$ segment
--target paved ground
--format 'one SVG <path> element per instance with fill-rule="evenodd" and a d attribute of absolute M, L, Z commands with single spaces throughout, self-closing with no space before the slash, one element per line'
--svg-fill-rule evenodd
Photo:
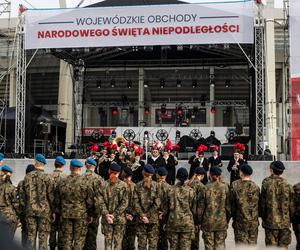
<path fill-rule="evenodd" d="M 228 235 L 226 241 L 226 249 L 229 250 L 236 249 L 240 249 L 245 250 L 246 248 L 247 247 L 243 247 L 235 248 L 233 230 L 231 226 L 230 226 L 228 230 Z M 249 248 L 252 249 L 260 249 L 258 250 L 266 249 L 264 243 L 264 232 L 263 228 L 260 227 L 258 238 L 258 244 L 256 248 Z M 98 250 L 104 250 L 104 239 L 102 234 L 101 233 L 100 226 L 99 228 L 98 237 L 97 242 L 98 240 Z M 289 250 L 297 249 L 296 248 L 296 241 L 294 236 L 292 233 L 292 243 L 289 248 Z M 18 229 L 15 237 L 16 241 L 20 242 L 21 232 L 21 231 L 22 230 Z M 204 247 L 202 237 L 200 240 L 200 250 L 204 250 Z M 268 250 L 270 250 L 269 247 Z M 0 248 L 1 250 L 1 245 Z"/>

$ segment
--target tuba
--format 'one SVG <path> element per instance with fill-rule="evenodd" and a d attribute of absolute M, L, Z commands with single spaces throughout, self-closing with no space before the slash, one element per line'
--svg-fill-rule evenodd
<path fill-rule="evenodd" d="M 113 144 L 115 144 L 119 147 L 117 149 L 121 154 L 122 149 L 126 147 L 125 144 L 126 139 L 124 137 L 120 136 L 116 137 L 113 141 Z"/>

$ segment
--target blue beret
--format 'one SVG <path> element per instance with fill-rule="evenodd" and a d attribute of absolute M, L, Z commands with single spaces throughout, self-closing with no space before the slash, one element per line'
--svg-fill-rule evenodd
<path fill-rule="evenodd" d="M 82 168 L 83 167 L 83 163 L 80 161 L 76 159 L 72 159 L 70 163 L 70 166 L 73 167 L 78 168 Z"/>
<path fill-rule="evenodd" d="M 61 165 L 66 165 L 66 163 L 65 159 L 61 156 L 57 156 L 55 160 L 55 162 Z"/>
<path fill-rule="evenodd" d="M 210 168 L 210 172 L 212 175 L 219 176 L 223 173 L 222 172 L 221 168 L 214 166 Z"/>
<path fill-rule="evenodd" d="M 121 172 L 122 169 L 121 166 L 116 163 L 112 162 L 114 163 L 111 163 L 110 168 L 110 170 L 117 172 Z"/>
<path fill-rule="evenodd" d="M 88 158 L 86 161 L 86 163 L 94 166 L 97 166 L 97 162 L 93 159 L 92 158 Z"/>
<path fill-rule="evenodd" d="M 248 176 L 252 175 L 253 171 L 252 167 L 250 165 L 244 164 L 240 167 L 240 171 L 246 175 Z"/>
<path fill-rule="evenodd" d="M 0 160 L 1 162 L 4 158 L 4 154 L 2 153 L 0 153 Z"/>
<path fill-rule="evenodd" d="M 47 164 L 45 157 L 41 154 L 37 154 L 35 158 L 35 160 L 44 164 Z"/>
<path fill-rule="evenodd" d="M 202 167 L 196 167 L 194 173 L 197 175 L 205 175 L 206 173 L 205 169 Z"/>
<path fill-rule="evenodd" d="M 182 181 L 184 181 L 188 179 L 188 172 L 186 168 L 181 167 L 181 168 L 178 169 L 176 176 L 176 178 Z"/>
<path fill-rule="evenodd" d="M 168 174 L 168 172 L 165 167 L 161 167 L 157 169 L 157 174 L 160 176 L 167 176 Z"/>
<path fill-rule="evenodd" d="M 147 164 L 143 167 L 145 168 L 143 169 L 145 173 L 154 174 L 155 174 L 155 171 L 153 166 L 149 164 Z"/>
<path fill-rule="evenodd" d="M 35 171 L 35 166 L 33 164 L 29 164 L 28 166 L 27 164 L 26 170 L 26 174 L 31 173 L 29 172 Z"/>
<path fill-rule="evenodd" d="M 280 161 L 273 161 L 270 166 L 271 168 L 279 171 L 284 171 L 285 169 L 285 168 L 284 164 Z"/>
<path fill-rule="evenodd" d="M 7 165 L 3 165 L 5 166 L 2 166 L 1 171 L 6 172 L 14 173 L 13 172 L 13 171 L 11 167 Z"/>
<path fill-rule="evenodd" d="M 123 169 L 124 171 L 127 176 L 132 176 L 133 174 L 133 172 L 131 168 L 130 167 L 126 167 Z"/>

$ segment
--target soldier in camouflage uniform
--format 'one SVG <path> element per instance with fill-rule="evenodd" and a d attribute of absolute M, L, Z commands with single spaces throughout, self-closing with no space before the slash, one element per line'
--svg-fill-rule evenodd
<path fill-rule="evenodd" d="M 203 218 L 202 223 L 203 238 L 205 246 L 205 250 L 225 250 L 225 240 L 227 236 L 227 229 L 231 214 L 230 193 L 228 184 L 223 183 L 219 180 L 222 172 L 221 168 L 217 167 L 210 167 L 210 176 L 211 182 L 206 185 L 205 202 L 205 206 Z"/>
<path fill-rule="evenodd" d="M 101 176 L 100 176 L 94 172 L 97 166 L 97 162 L 93 159 L 90 158 L 85 161 L 86 171 L 85 176 L 88 184 L 89 184 L 94 193 L 95 197 L 95 204 L 97 204 L 97 210 L 94 206 L 92 217 L 93 215 L 93 220 L 88 226 L 88 230 L 85 242 L 84 249 L 87 250 L 96 250 L 97 248 L 97 237 L 99 224 L 99 220 L 101 215 L 102 209 L 103 194 L 102 193 L 105 185 L 104 181 Z"/>
<path fill-rule="evenodd" d="M 288 246 L 291 242 L 291 233 L 290 229 L 291 223 L 291 218 L 293 217 L 295 210 L 294 200 L 294 195 L 293 188 L 289 185 L 285 179 L 281 177 L 282 174 L 285 168 L 281 161 L 273 161 L 270 165 L 271 176 L 264 179 L 262 183 L 261 194 L 261 215 L 263 222 L 263 226 L 265 230 L 265 242 L 267 246 L 277 246 L 282 247 L 288 249 Z"/>
<path fill-rule="evenodd" d="M 165 228 L 166 220 L 166 215 L 162 213 L 164 212 L 163 203 L 167 197 L 167 195 L 171 187 L 166 181 L 168 175 L 168 171 L 163 167 L 161 167 L 156 170 L 156 173 L 157 171 L 156 178 L 159 189 L 160 198 L 162 206 L 160 209 L 159 234 L 158 245 L 158 249 L 164 250 L 168 250 L 168 239 L 167 234 L 164 228 Z"/>
<path fill-rule="evenodd" d="M 12 241 L 14 237 L 14 236 L 17 226 L 18 221 L 19 205 L 17 198 L 16 190 L 14 186 L 12 184 L 10 178 L 12 175 L 13 171 L 9 166 L 5 165 L 1 167 L 1 169 L 2 173 L 0 181 L 0 213 L 3 218 L 2 217 L 0 218 L 1 230 L 5 230 L 8 234 L 10 238 L 7 240 Z"/>
<path fill-rule="evenodd" d="M 24 189 L 24 180 L 23 180 L 21 181 L 20 181 L 17 187 L 17 193 L 19 200 L 19 215 L 19 219 L 21 223 L 21 239 L 22 247 L 25 248 L 27 247 L 28 233 L 27 225 L 26 224 L 25 207 L 22 206 L 22 202 L 20 202 L 21 201 L 25 199 L 23 198 L 25 194 Z M 35 168 L 33 164 L 29 164 L 26 168 L 26 175 L 33 171 L 35 171 Z"/>
<path fill-rule="evenodd" d="M 147 164 L 144 168 L 143 173 L 144 178 L 142 182 L 137 183 L 134 193 L 134 207 L 136 212 L 138 216 L 137 235 L 138 239 L 138 249 L 143 250 L 147 249 L 147 244 L 149 250 L 156 250 L 158 241 L 159 231 L 159 212 L 161 205 L 161 201 L 159 197 L 159 191 L 158 184 L 151 179 L 155 173 L 155 171 L 152 165 Z"/>
<path fill-rule="evenodd" d="M 82 250 L 84 246 L 87 230 L 88 223 L 91 223 L 92 219 L 91 215 L 93 211 L 91 211 L 94 206 L 94 195 L 93 191 L 90 186 L 87 182 L 86 178 L 81 174 L 81 169 L 83 165 L 79 160 L 73 159 L 70 163 L 70 168 L 71 174 L 65 178 L 61 179 L 57 186 L 57 192 L 56 198 L 57 210 L 61 217 L 62 222 L 63 240 L 64 238 L 63 246 L 64 250 L 70 250 L 74 249 L 78 250 Z"/>
<path fill-rule="evenodd" d="M 54 250 L 57 246 L 59 250 L 63 249 L 63 234 L 61 228 L 61 222 L 60 215 L 56 209 L 55 214 L 56 214 L 55 218 L 55 221 L 52 223 L 51 228 L 50 234 L 49 241 L 50 250 Z M 55 160 L 55 169 L 51 175 L 52 180 L 53 179 L 55 187 L 55 194 L 56 192 L 57 185 L 61 180 L 62 179 L 67 177 L 67 175 L 63 173 L 63 168 L 66 163 L 65 159 L 61 156 L 58 156 Z"/>
<path fill-rule="evenodd" d="M 245 164 L 240 167 L 240 179 L 233 182 L 231 190 L 231 197 L 233 225 L 236 244 L 257 244 L 258 229 L 259 223 L 258 219 L 259 215 L 259 209 L 260 189 L 250 178 L 253 172 L 251 166 Z"/>
<path fill-rule="evenodd" d="M 188 171 L 184 168 L 179 168 L 177 172 L 176 179 L 179 181 L 169 190 L 167 197 L 167 207 L 168 211 L 166 213 L 168 217 L 167 218 L 166 231 L 167 229 L 170 246 L 170 250 L 191 250 L 191 242 L 194 237 L 194 232 L 195 226 L 193 218 L 195 217 L 196 211 L 196 195 L 194 191 L 188 184 L 186 181 L 188 178 Z"/>
<path fill-rule="evenodd" d="M 300 182 L 293 186 L 294 193 L 295 209 L 295 213 L 293 219 L 293 229 L 296 237 L 297 243 L 296 250 L 300 250 Z"/>
<path fill-rule="evenodd" d="M 125 230 L 126 224 L 126 210 L 128 206 L 128 188 L 126 184 L 118 178 L 122 170 L 120 166 L 116 163 L 111 163 L 109 171 L 109 179 L 107 184 L 103 193 L 103 207 L 101 224 L 102 226 L 102 232 L 105 238 L 105 250 L 109 250 L 113 249 L 113 245 L 115 250 L 122 250 L 122 242 Z"/>
<path fill-rule="evenodd" d="M 205 197 L 206 187 L 202 182 L 203 180 L 206 176 L 206 172 L 204 168 L 202 167 L 196 167 L 194 171 L 194 174 L 190 180 L 189 179 L 188 185 L 195 191 L 196 197 L 196 207 L 197 211 L 194 215 L 195 231 L 195 238 L 192 242 L 191 247 L 192 250 L 197 250 L 199 249 L 200 229 L 201 227 L 203 214 L 205 206 Z"/>
<path fill-rule="evenodd" d="M 38 153 L 36 156 L 34 165 L 36 170 L 26 175 L 24 179 L 24 195 L 20 201 L 23 207 L 25 207 L 26 221 L 27 226 L 28 230 L 28 246 L 32 249 L 36 249 L 36 240 L 38 234 L 39 242 L 39 249 L 44 250 L 48 249 L 47 244 L 51 226 L 51 221 L 55 220 L 54 199 L 54 183 L 52 179 L 49 175 L 44 172 L 44 168 L 46 164 L 46 160 L 44 156 Z"/>
<path fill-rule="evenodd" d="M 127 223 L 125 232 L 122 244 L 122 250 L 135 250 L 135 246 L 136 228 L 136 218 L 137 220 L 133 207 L 133 195 L 135 187 L 135 185 L 133 181 L 132 182 L 133 173 L 132 169 L 130 167 L 126 167 L 123 169 L 124 177 L 124 181 L 127 185 L 128 191 L 128 199 L 129 201 L 128 206 L 126 210 L 126 215 Z"/>

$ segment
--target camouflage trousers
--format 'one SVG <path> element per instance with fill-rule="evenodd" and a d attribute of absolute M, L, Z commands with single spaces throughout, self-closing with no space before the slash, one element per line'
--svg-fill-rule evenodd
<path fill-rule="evenodd" d="M 205 246 L 205 250 L 224 250 L 225 248 L 225 240 L 227 236 L 227 232 L 226 230 L 224 231 L 213 231 L 207 232 L 209 231 L 203 231 L 202 236 Z"/>
<path fill-rule="evenodd" d="M 63 234 L 61 226 L 61 223 L 58 217 L 55 222 L 51 224 L 51 228 L 49 240 L 49 244 L 50 248 L 56 248 L 54 247 L 63 248 Z"/>
<path fill-rule="evenodd" d="M 20 218 L 21 228 L 21 243 L 23 248 L 26 248 L 27 247 L 28 235 L 28 231 L 25 217 L 21 216 Z"/>
<path fill-rule="evenodd" d="M 158 246 L 157 248 L 161 250 L 168 250 L 168 240 L 167 233 L 164 229 L 165 221 L 160 221 L 159 226 L 159 233 L 158 242 Z"/>
<path fill-rule="evenodd" d="M 192 233 L 190 232 L 169 232 L 168 235 L 168 237 L 170 245 L 170 250 L 190 250 L 191 248 Z"/>
<path fill-rule="evenodd" d="M 137 227 L 138 247 L 139 250 L 143 250 L 147 249 L 147 244 L 148 246 L 148 250 L 156 250 L 157 248 L 159 232 L 159 225 L 157 224 L 139 224 Z"/>
<path fill-rule="evenodd" d="M 291 230 L 287 228 L 285 229 L 271 229 L 265 228 L 265 242 L 266 246 L 270 246 L 287 247 L 291 242 Z"/>
<path fill-rule="evenodd" d="M 82 250 L 84 246 L 86 236 L 87 232 L 87 222 L 86 218 L 80 219 L 73 219 L 63 218 L 62 221 L 63 241 L 63 249 L 66 250 L 71 250 L 75 249 L 78 250 Z"/>
<path fill-rule="evenodd" d="M 37 217 L 26 217 L 26 221 L 28 233 L 28 247 L 31 249 L 36 249 L 36 244 L 37 236 L 38 234 L 39 245 L 38 249 L 41 250 L 47 250 L 48 248 L 48 238 L 50 231 L 51 225 L 50 220 L 49 218 Z"/>
<path fill-rule="evenodd" d="M 118 250 L 122 250 L 122 242 L 125 230 L 126 225 L 114 225 L 104 224 L 103 222 L 101 229 L 102 233 L 104 234 L 105 240 L 105 250 L 113 250 L 111 249 Z"/>
<path fill-rule="evenodd" d="M 122 243 L 122 250 L 135 250 L 135 246 L 136 228 L 136 224 L 128 224 L 127 223 L 126 228 Z"/>
<path fill-rule="evenodd" d="M 94 217 L 92 223 L 88 225 L 86 238 L 85 241 L 84 249 L 87 250 L 96 250 L 97 248 L 97 238 L 99 223 L 99 217 Z"/>
<path fill-rule="evenodd" d="M 195 231 L 195 238 L 192 240 L 191 245 L 191 250 L 199 250 L 199 243 L 200 237 L 200 233 L 198 232 L 196 233 Z"/>
<path fill-rule="evenodd" d="M 300 232 L 299 225 L 297 224 L 293 224 L 293 228 L 295 235 L 297 243 L 296 248 L 296 250 L 300 250 Z"/>
<path fill-rule="evenodd" d="M 234 233 L 235 241 L 236 244 L 243 244 L 256 245 L 257 243 L 258 232 L 258 228 L 257 224 L 253 225 L 250 224 L 250 223 L 246 225 L 245 226 L 234 223 L 233 225 L 234 229 Z"/>

